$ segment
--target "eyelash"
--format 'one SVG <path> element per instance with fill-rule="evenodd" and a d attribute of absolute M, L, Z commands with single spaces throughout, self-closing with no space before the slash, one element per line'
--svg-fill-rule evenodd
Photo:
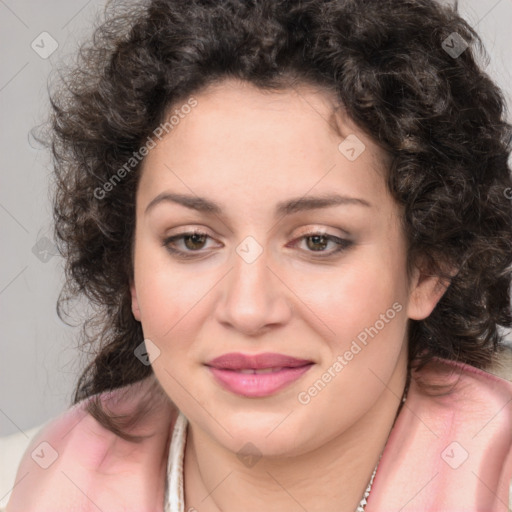
<path fill-rule="evenodd" d="M 349 248 L 354 242 L 321 232 L 310 232 L 300 236 L 296 240 L 300 241 L 311 237 L 318 236 L 324 237 L 327 241 L 331 241 L 336 243 L 339 246 L 330 252 L 320 251 L 305 251 L 312 253 L 314 258 L 325 259 L 333 257 L 339 253 Z M 178 240 L 195 235 L 211 238 L 207 233 L 199 230 L 189 232 L 186 232 L 176 235 L 164 239 L 162 244 L 171 254 L 175 255 L 181 259 L 193 259 L 201 257 L 201 254 L 193 254 L 196 253 L 200 253 L 201 250 L 193 251 L 183 251 L 170 246 Z M 315 255 L 315 253 L 320 254 L 322 255 Z"/>

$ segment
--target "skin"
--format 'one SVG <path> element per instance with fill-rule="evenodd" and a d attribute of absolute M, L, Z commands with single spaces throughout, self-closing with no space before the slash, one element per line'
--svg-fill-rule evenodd
<path fill-rule="evenodd" d="M 185 458 L 185 511 L 192 507 L 201 512 L 278 511 L 353 511 L 359 502 L 392 427 L 406 380 L 408 319 L 423 319 L 430 314 L 445 289 L 436 277 L 424 275 L 417 267 L 409 278 L 406 271 L 406 244 L 399 220 L 401 211 L 386 189 L 385 177 L 386 154 L 343 113 L 336 118 L 341 135 L 334 129 L 331 115 L 335 99 L 327 92 L 307 86 L 275 92 L 264 91 L 244 82 L 227 80 L 194 95 L 198 103 L 146 156 L 137 193 L 132 306 L 134 317 L 142 323 L 144 334 L 161 352 L 151 365 L 162 388 L 189 420 Z M 275 352 L 315 362 L 306 374 L 276 394 L 261 398 L 241 397 L 219 386 L 204 363 L 227 352 L 257 353 Z M 403 307 L 308 404 L 299 403 L 298 394 L 305 391 L 346 352 L 357 335 L 372 325 L 396 302 Z M 274 218 L 275 204 L 286 199 L 335 193 L 365 200 L 370 206 L 352 203 Z M 166 200 L 145 211 L 152 200 L 163 192 L 201 196 L 221 204 L 221 215 L 199 212 Z M 195 242 L 181 238 L 173 247 L 201 256 L 186 260 L 171 254 L 163 244 L 167 237 L 196 229 L 207 232 L 208 237 Z M 351 162 L 337 148 L 348 134 L 355 134 L 367 148 Z M 248 235 L 254 238 L 264 252 L 249 264 L 235 250 Z M 328 257 L 338 245 L 300 237 L 320 231 L 353 242 L 338 253 Z M 262 457 L 253 467 L 245 466 L 236 454 L 249 441 Z"/>

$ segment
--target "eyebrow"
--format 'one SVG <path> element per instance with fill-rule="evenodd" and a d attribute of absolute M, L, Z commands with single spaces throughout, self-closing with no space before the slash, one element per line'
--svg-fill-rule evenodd
<path fill-rule="evenodd" d="M 285 216 L 304 211 L 319 209 L 342 205 L 358 205 L 366 207 L 373 207 L 370 203 L 364 199 L 336 194 L 328 194 L 330 195 L 313 196 L 293 198 L 276 204 L 274 215 L 277 217 Z M 161 203 L 169 202 L 179 204 L 188 208 L 202 212 L 217 215 L 222 215 L 222 208 L 218 203 L 202 197 L 164 192 L 155 197 L 148 205 L 145 210 L 145 214 Z"/>

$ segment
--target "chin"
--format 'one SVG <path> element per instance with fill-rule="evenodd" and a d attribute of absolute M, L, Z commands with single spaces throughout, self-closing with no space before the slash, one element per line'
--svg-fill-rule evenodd
<path fill-rule="evenodd" d="M 222 427 L 206 418 L 208 425 L 207 431 L 209 435 L 216 438 L 219 443 L 235 453 L 254 450 L 262 456 L 271 457 L 292 456 L 307 451 L 306 445 L 312 440 L 305 439 L 301 442 L 298 435 L 300 433 L 306 434 L 314 432 L 314 428 L 308 426 L 301 422 L 297 414 L 293 412 L 288 416 L 291 410 L 286 412 L 249 412 L 245 410 L 230 414 L 225 412 L 222 416 Z"/>

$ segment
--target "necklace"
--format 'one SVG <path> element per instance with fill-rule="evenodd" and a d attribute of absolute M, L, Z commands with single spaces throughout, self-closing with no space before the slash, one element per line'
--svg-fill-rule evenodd
<path fill-rule="evenodd" d="M 355 512 L 364 512 L 367 502 L 367 498 L 369 497 L 371 490 L 374 478 L 376 474 L 378 466 L 380 461 L 380 457 L 379 456 L 379 461 L 376 466 L 373 472 L 369 483 L 357 508 Z"/>
<path fill-rule="evenodd" d="M 364 512 L 367 504 L 367 500 L 370 494 L 372 487 L 373 482 L 382 456 L 382 452 L 372 474 L 368 485 L 359 504 L 358 505 L 355 512 Z M 409 384 L 407 381 L 404 391 L 399 408 L 398 409 L 395 418 L 395 422 L 402 407 L 406 400 Z"/>
<path fill-rule="evenodd" d="M 183 512 L 184 508 L 183 483 L 183 463 L 185 443 L 185 436 L 187 425 L 187 421 L 184 416 L 180 414 L 177 421 L 173 435 L 173 439 L 176 439 L 176 444 L 171 441 L 170 453 L 168 463 L 168 484 L 166 489 L 165 504 L 165 512 Z M 382 451 L 378 461 L 374 469 L 367 487 L 360 502 L 357 507 L 355 512 L 364 512 L 367 504 L 367 500 L 371 492 L 373 481 L 377 471 L 383 453 Z M 392 429 L 402 407 L 406 400 L 409 386 L 409 380 L 408 378 L 403 395 L 394 420 Z"/>

